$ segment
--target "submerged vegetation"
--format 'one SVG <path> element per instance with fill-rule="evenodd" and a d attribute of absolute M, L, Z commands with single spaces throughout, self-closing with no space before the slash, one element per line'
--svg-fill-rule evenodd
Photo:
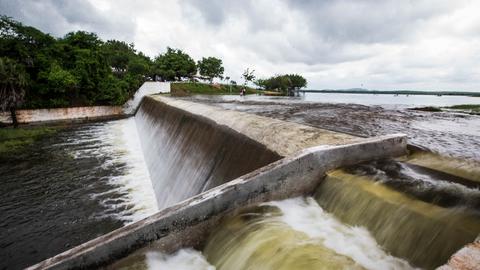
<path fill-rule="evenodd" d="M 480 115 L 480 104 L 464 104 L 460 105 L 457 105 L 445 107 L 432 107 L 434 106 L 420 107 L 412 108 L 412 110 L 422 111 L 433 112 L 453 111 L 456 112 L 465 113 L 475 115 Z"/>
<path fill-rule="evenodd" d="M 4 128 L 0 129 L 0 155 L 10 153 L 14 153 L 22 149 L 27 146 L 32 144 L 38 139 L 44 136 L 52 134 L 56 132 L 60 128 L 56 127 L 43 127 L 37 126 L 39 127 L 18 128 L 14 129 L 10 128 Z"/>
<path fill-rule="evenodd" d="M 479 113 L 480 115 L 480 104 L 465 104 L 461 105 L 456 105 L 448 107 L 445 107 L 445 108 L 454 110 L 458 110 L 469 111 L 473 113 Z"/>

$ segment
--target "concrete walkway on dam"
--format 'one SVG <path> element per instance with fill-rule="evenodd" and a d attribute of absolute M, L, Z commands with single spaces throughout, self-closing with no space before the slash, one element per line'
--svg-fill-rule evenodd
<path fill-rule="evenodd" d="M 195 148 L 185 148 L 181 155 L 190 154 L 192 159 L 198 158 L 192 149 L 209 150 L 204 141 L 197 145 L 195 141 L 206 138 L 216 139 L 227 136 L 230 143 L 217 151 L 224 153 L 228 147 L 244 141 L 237 137 L 244 137 L 277 154 L 279 158 L 273 158 L 273 162 L 268 164 L 258 163 L 247 172 L 238 171 L 238 175 L 221 183 L 199 190 L 185 198 L 175 201 L 170 201 L 166 208 L 151 216 L 80 245 L 31 267 L 29 269 L 88 269 L 107 265 L 155 241 L 167 254 L 184 247 L 200 247 L 211 229 L 218 225 L 222 218 L 241 208 L 267 201 L 284 199 L 313 193 L 328 171 L 341 167 L 377 159 L 401 156 L 405 154 L 407 143 L 405 135 L 397 134 L 371 138 L 362 138 L 303 125 L 235 111 L 228 110 L 160 95 L 152 95 L 144 98 L 137 113 L 137 126 L 141 134 L 144 151 L 149 149 L 153 157 L 164 153 L 166 158 L 178 158 L 175 163 L 184 159 L 176 152 L 161 152 L 178 144 L 191 143 Z M 188 184 L 198 179 L 192 179 L 187 175 L 174 180 Z M 158 165 L 158 159 L 147 162 L 148 168 Z M 181 125 L 199 126 L 195 129 L 187 129 Z M 173 118 L 177 123 L 166 126 Z M 149 145 L 155 142 L 162 147 Z M 216 129 L 214 133 L 206 127 Z M 212 167 L 209 174 L 218 167 Z M 173 146 L 163 145 L 174 142 Z M 249 159 L 257 159 L 255 155 Z M 176 190 L 168 190 L 170 194 Z M 460 269 L 451 265 L 452 269 Z"/>

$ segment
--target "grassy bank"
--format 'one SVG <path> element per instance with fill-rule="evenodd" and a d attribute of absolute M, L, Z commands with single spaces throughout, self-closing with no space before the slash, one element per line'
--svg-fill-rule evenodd
<path fill-rule="evenodd" d="M 55 133 L 59 128 L 45 127 L 28 127 L 24 128 L 0 128 L 0 154 L 11 153 L 16 152 L 29 145 L 33 143 L 38 139 L 43 136 Z"/>
<path fill-rule="evenodd" d="M 231 94 L 238 95 L 243 87 L 241 86 L 235 85 L 216 84 L 192 83 L 171 83 L 171 94 L 175 96 L 185 96 L 197 94 L 218 95 L 224 95 Z M 262 92 L 252 88 L 246 87 L 247 94 L 254 94 Z"/>
<path fill-rule="evenodd" d="M 457 105 L 448 107 L 444 107 L 448 109 L 455 110 L 468 111 L 468 112 L 480 114 L 480 104 L 465 104 L 463 105 Z"/>
<path fill-rule="evenodd" d="M 445 107 L 434 107 L 430 106 L 426 107 L 422 107 L 412 108 L 412 110 L 434 112 L 451 111 L 470 114 L 476 115 L 480 115 L 480 104 L 464 104 L 462 105 L 457 105 Z"/>

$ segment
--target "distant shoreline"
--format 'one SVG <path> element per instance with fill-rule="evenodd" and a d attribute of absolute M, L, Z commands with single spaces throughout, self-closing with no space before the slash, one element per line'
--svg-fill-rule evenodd
<path fill-rule="evenodd" d="M 329 93 L 352 94 L 368 94 L 391 95 L 419 95 L 442 96 L 463 96 L 480 97 L 480 92 L 467 92 L 445 91 L 425 91 L 403 90 L 394 90 L 390 91 L 386 90 L 377 90 L 357 89 L 335 90 L 327 89 L 322 90 L 300 90 L 300 92 L 315 93 Z"/>

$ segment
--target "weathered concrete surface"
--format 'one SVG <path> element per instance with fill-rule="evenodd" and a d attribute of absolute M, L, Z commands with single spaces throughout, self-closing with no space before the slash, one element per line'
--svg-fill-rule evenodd
<path fill-rule="evenodd" d="M 169 82 L 161 82 L 147 81 L 138 89 L 133 98 L 126 102 L 123 108 L 124 113 L 130 115 L 135 113 L 139 106 L 144 96 L 161 93 L 170 93 L 171 87 Z"/>
<path fill-rule="evenodd" d="M 319 146 L 304 150 L 297 155 L 285 158 L 177 204 L 143 220 L 119 229 L 74 248 L 31 267 L 28 269 L 55 269 L 90 268 L 102 265 L 117 259 L 155 240 L 160 239 L 160 245 L 164 246 L 165 251 L 171 251 L 186 246 L 194 246 L 200 244 L 205 236 L 205 228 L 212 228 L 220 217 L 238 208 L 261 202 L 284 199 L 305 194 L 311 194 L 319 184 L 326 172 L 335 168 L 375 159 L 406 154 L 406 137 L 402 135 L 392 135 L 375 138 L 367 139 L 357 143 L 339 146 Z M 200 228 L 201 233 L 194 233 L 195 228 Z"/>
<path fill-rule="evenodd" d="M 197 116 L 207 118 L 212 121 L 221 126 L 226 126 L 264 145 L 269 149 L 277 153 L 282 156 L 288 156 L 296 153 L 306 148 L 321 145 L 339 145 L 361 141 L 363 139 L 349 135 L 298 124 L 241 112 L 228 110 L 193 102 L 156 95 L 148 97 L 175 108 L 180 109 Z"/>
<path fill-rule="evenodd" d="M 61 108 L 45 109 L 17 110 L 17 118 L 18 122 L 23 124 L 32 123 L 49 122 L 71 120 L 93 120 L 120 117 L 124 114 L 121 106 L 89 106 L 87 107 L 79 107 Z M 10 116 L 10 112 L 0 112 L 0 122 L 8 124 L 12 123 Z"/>
<path fill-rule="evenodd" d="M 478 240 L 466 246 L 455 253 L 450 259 L 448 263 L 438 268 L 440 270 L 476 270 L 480 269 L 480 239 L 476 239 Z"/>

